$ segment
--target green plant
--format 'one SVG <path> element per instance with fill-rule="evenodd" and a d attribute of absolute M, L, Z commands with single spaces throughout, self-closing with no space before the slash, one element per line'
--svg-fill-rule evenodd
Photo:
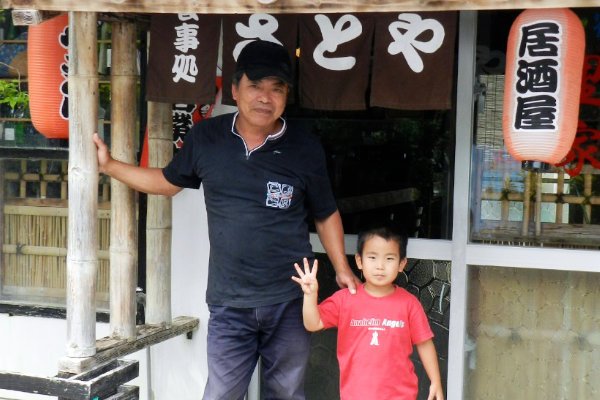
<path fill-rule="evenodd" d="M 11 79 L 13 80 L 0 80 L 0 104 L 4 104 L 8 105 L 13 113 L 15 109 L 20 109 L 25 110 L 29 105 L 29 94 L 25 91 L 21 89 L 21 85 L 20 80 Z"/>

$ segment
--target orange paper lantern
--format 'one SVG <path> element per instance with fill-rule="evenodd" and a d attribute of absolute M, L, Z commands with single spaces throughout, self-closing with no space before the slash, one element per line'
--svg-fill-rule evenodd
<path fill-rule="evenodd" d="M 581 22 L 576 14 L 568 9 L 533 9 L 522 12 L 513 23 L 508 39 L 506 61 L 504 102 L 503 109 L 503 130 L 505 143 L 509 153 L 516 159 L 522 161 L 536 161 L 555 164 L 561 161 L 569 151 L 576 135 L 583 64 L 585 49 L 585 33 Z"/>
<path fill-rule="evenodd" d="M 68 138 L 69 127 L 68 122 L 68 38 L 67 34 L 68 22 L 68 14 L 64 14 L 46 21 L 40 24 L 29 27 L 28 38 L 28 74 L 29 80 L 28 89 L 30 97 L 30 111 L 32 122 L 36 130 L 48 138 Z"/>

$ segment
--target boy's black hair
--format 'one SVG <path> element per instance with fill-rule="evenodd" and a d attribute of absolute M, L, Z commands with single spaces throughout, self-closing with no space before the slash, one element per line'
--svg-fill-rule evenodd
<path fill-rule="evenodd" d="M 368 229 L 360 232 L 358 236 L 357 247 L 357 254 L 361 255 L 366 241 L 375 236 L 381 237 L 387 241 L 391 240 L 397 242 L 399 246 L 401 260 L 407 257 L 407 250 L 408 236 L 403 230 L 393 229 L 388 226 L 381 226 Z"/>

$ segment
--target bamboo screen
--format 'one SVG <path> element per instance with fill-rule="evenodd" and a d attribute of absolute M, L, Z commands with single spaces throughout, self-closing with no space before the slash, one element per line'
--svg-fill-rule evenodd
<path fill-rule="evenodd" d="M 477 128 L 473 158 L 472 201 L 472 220 L 471 239 L 475 241 L 529 245 L 547 244 L 559 247 L 599 248 L 600 244 L 600 170 L 585 162 L 577 175 L 570 176 L 567 172 L 569 165 L 562 167 L 551 166 L 546 170 L 524 170 L 519 161 L 514 160 L 505 150 L 502 129 L 502 119 L 504 75 L 481 75 L 479 79 L 485 90 L 478 103 Z"/>
<path fill-rule="evenodd" d="M 2 238 L 2 256 L 0 268 L 0 299 L 13 300 L 40 302 L 47 304 L 64 304 L 66 280 L 67 226 L 68 207 L 67 196 L 67 160 L 2 160 L 0 174 L 2 192 L 3 210 L 1 224 L 3 233 Z M 100 187 L 98 236 L 99 240 L 99 261 L 97 295 L 99 306 L 104 306 L 108 303 L 109 283 L 109 259 L 108 255 L 110 232 L 109 182 L 104 177 Z"/>

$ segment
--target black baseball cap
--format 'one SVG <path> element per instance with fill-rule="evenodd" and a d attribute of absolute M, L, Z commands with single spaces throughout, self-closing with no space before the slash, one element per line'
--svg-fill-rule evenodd
<path fill-rule="evenodd" d="M 238 57 L 236 67 L 236 73 L 239 72 L 245 73 L 250 80 L 259 80 L 268 77 L 277 77 L 289 85 L 292 85 L 292 71 L 290 59 L 287 51 L 283 46 L 273 42 L 261 40 L 255 40 L 244 47 Z"/>

